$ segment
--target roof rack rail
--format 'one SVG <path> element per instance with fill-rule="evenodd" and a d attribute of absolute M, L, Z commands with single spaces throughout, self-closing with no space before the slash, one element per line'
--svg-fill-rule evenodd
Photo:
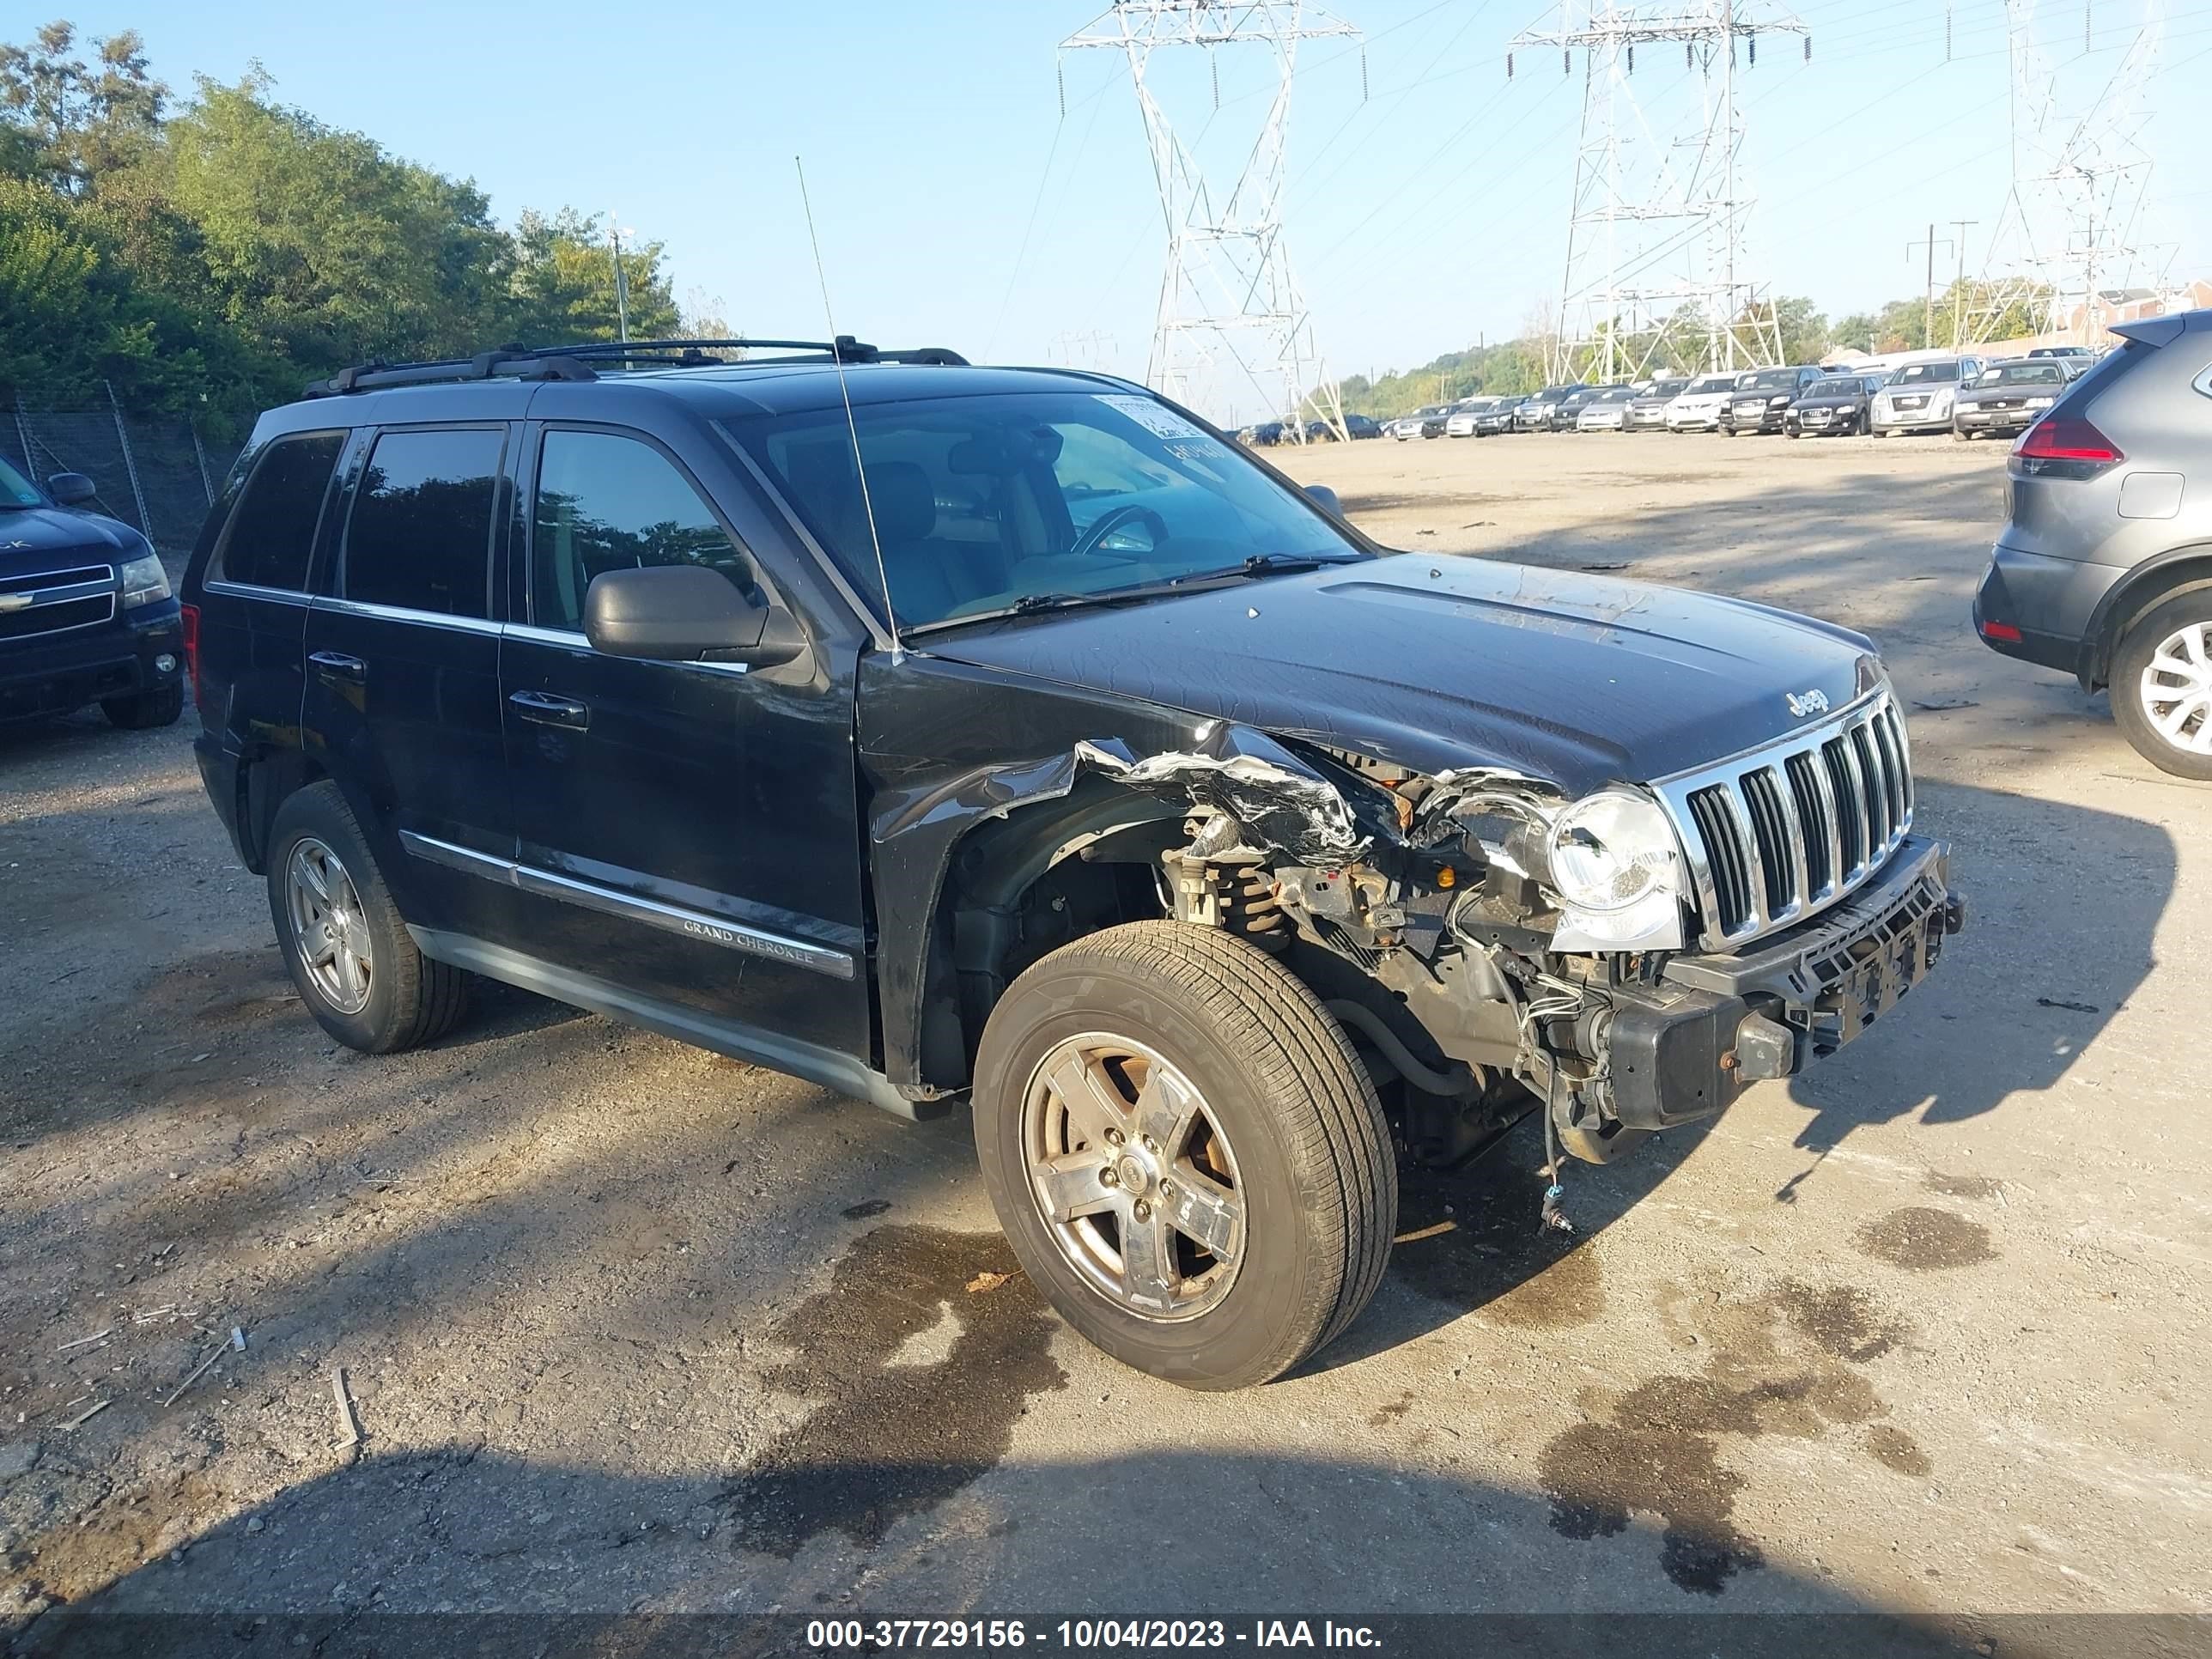
<path fill-rule="evenodd" d="M 510 344 L 467 358 L 396 363 L 377 361 L 342 369 L 326 380 L 309 383 L 304 395 L 312 398 L 400 386 L 489 380 L 495 377 L 585 382 L 597 379 L 592 362 L 635 362 L 648 367 L 768 366 L 817 362 L 859 364 L 894 363 L 963 367 L 969 360 L 946 348 L 931 347 L 885 350 L 841 334 L 831 341 L 747 338 L 696 338 L 585 343 L 537 348 Z M 709 354 L 720 350 L 763 349 L 799 355 L 732 361 Z"/>

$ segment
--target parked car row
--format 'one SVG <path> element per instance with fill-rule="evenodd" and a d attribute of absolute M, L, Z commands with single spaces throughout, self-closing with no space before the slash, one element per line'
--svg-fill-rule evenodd
<path fill-rule="evenodd" d="M 1796 366 L 1655 379 L 1626 385 L 1562 384 L 1521 398 L 1486 396 L 1432 405 L 1386 424 L 1382 430 L 1397 440 L 1490 435 L 1516 431 L 1716 431 L 1723 434 L 1856 435 L 1948 430 L 1959 438 L 2021 433 L 2075 377 L 2098 361 L 2085 347 L 2040 348 L 2027 357 L 1990 362 L 1970 354 L 1918 361 L 1892 369 Z"/>

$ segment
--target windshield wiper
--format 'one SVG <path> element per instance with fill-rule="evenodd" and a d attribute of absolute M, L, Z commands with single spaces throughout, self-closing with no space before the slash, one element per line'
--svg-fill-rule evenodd
<path fill-rule="evenodd" d="M 1313 555 L 1253 555 L 1238 565 L 1214 570 L 1194 572 L 1156 581 L 1085 592 L 1055 592 L 1024 595 L 1003 606 L 947 617 L 902 629 L 902 637 L 913 637 L 953 628 L 1059 610 L 1101 606 L 1191 592 L 1206 586 L 1263 575 L 1309 569 L 1325 565 L 1358 562 L 1364 555 L 1316 554 Z"/>

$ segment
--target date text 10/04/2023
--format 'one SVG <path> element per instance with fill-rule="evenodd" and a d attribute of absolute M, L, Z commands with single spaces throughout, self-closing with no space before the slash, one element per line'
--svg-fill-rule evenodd
<path fill-rule="evenodd" d="M 1370 1626 L 1299 1620 L 1255 1620 L 1246 1627 L 1218 1620 L 1080 1619 L 1050 1621 L 1014 1619 L 811 1620 L 806 1631 L 807 1645 L 818 1650 L 878 1651 L 894 1649 L 1016 1649 L 1031 1646 L 1069 1650 L 1223 1648 L 1236 1644 L 1258 1648 L 1326 1648 L 1376 1650 L 1382 1644 Z"/>

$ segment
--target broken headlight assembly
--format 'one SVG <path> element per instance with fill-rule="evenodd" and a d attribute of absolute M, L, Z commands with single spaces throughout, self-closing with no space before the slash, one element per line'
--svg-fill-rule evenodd
<path fill-rule="evenodd" d="M 1622 787 L 1608 787 L 1570 803 L 1553 814 L 1543 843 L 1548 866 L 1547 884 L 1562 902 L 1552 948 L 1562 953 L 1680 950 L 1683 943 L 1681 908 L 1686 896 L 1684 863 L 1674 829 L 1662 808 L 1648 794 Z"/>

